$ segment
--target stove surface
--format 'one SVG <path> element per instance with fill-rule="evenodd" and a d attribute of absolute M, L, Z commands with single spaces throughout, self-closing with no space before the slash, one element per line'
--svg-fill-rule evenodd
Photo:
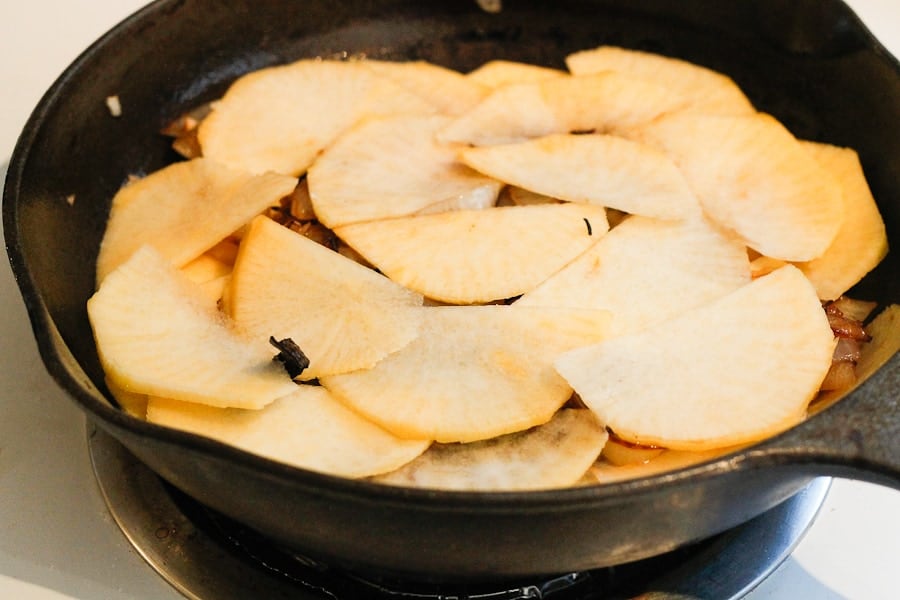
<path fill-rule="evenodd" d="M 5 318 L 0 322 L 0 505 L 0 597 L 27 600 L 177 600 L 184 597 L 158 575 L 132 547 L 108 511 L 92 471 L 81 413 L 48 376 L 38 356 L 24 308 L 7 262 L 0 265 L 0 307 Z M 900 492 L 856 482 L 835 479 L 816 521 L 795 551 L 776 572 L 745 597 L 749 600 L 872 600 L 896 598 L 900 549 Z M 144 4 L 144 0 L 35 0 L 0 4 L 0 77 L 5 82 L 0 122 L 0 175 L 5 176 L 5 163 L 26 120 L 42 94 L 71 61 L 97 37 Z M 894 55 L 900 55 L 900 3 L 896 0 L 846 0 Z"/>

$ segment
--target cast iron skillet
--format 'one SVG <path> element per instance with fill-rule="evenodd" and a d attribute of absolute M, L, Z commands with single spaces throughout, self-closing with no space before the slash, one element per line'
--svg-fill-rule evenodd
<path fill-rule="evenodd" d="M 131 17 L 90 47 L 47 92 L 25 128 L 10 165 L 2 206 L 8 251 L 47 369 L 88 415 L 159 474 L 203 503 L 254 528 L 287 548 L 352 569 L 385 572 L 429 580 L 475 580 L 566 572 L 616 564 L 654 555 L 736 526 L 793 495 L 818 474 L 854 477 L 900 488 L 900 355 L 851 395 L 783 435 L 712 462 L 681 471 L 625 483 L 532 493 L 450 493 L 388 487 L 298 470 L 249 455 L 217 443 L 136 420 L 117 410 L 107 399 L 84 305 L 94 288 L 94 264 L 111 197 L 129 175 L 147 173 L 177 159 L 157 130 L 180 112 L 219 96 L 231 80 L 248 70 L 301 57 L 364 53 L 384 59 L 423 59 L 465 70 L 497 57 L 562 67 L 565 54 L 605 43 L 652 50 L 688 59 L 732 75 L 759 108 L 777 116 L 799 137 L 854 147 L 859 151 L 894 247 L 900 247 L 900 67 L 838 0 L 779 1 L 623 0 L 507 0 L 501 13 L 487 13 L 471 0 L 356 0 L 341 2 L 326 0 L 160 0 Z M 856 297 L 900 303 L 897 251 L 853 291 Z M 104 102 L 111 94 L 119 96 L 124 114 L 112 118 Z"/>

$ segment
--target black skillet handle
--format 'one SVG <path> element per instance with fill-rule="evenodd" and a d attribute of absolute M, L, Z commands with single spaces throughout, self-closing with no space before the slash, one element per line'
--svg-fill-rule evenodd
<path fill-rule="evenodd" d="M 900 490 L 900 353 L 896 353 L 889 361 L 851 393 L 798 426 L 755 447 L 749 453 L 752 458 L 766 463 L 795 467 L 812 475 L 826 475 L 872 482 Z"/>

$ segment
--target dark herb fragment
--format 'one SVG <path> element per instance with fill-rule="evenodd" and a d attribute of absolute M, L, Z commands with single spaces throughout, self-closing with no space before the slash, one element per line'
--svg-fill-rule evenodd
<path fill-rule="evenodd" d="M 588 236 L 592 236 L 592 227 L 590 221 L 585 217 L 583 219 L 585 223 L 587 228 L 587 232 Z"/>
<path fill-rule="evenodd" d="M 291 378 L 295 379 L 309 366 L 310 362 L 308 358 L 295 342 L 289 338 L 278 340 L 273 336 L 270 336 L 269 342 L 280 351 L 273 359 L 281 362 Z"/>

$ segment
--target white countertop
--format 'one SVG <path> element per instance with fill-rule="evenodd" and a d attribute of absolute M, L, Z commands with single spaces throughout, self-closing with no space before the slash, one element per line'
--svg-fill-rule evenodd
<path fill-rule="evenodd" d="M 40 362 L 23 305 L 6 260 L 0 262 L 0 310 L 4 316 L 0 332 L 0 513 L 0 597 L 28 600 L 78 599 L 129 600 L 135 599 L 174 600 L 182 597 L 158 577 L 134 551 L 108 515 L 93 478 L 86 449 L 84 419 L 76 407 L 51 380 Z M 856 482 L 836 480 L 816 522 L 791 558 L 771 577 L 747 597 L 751 600 L 868 600 L 900 598 L 900 492 Z M 20 3 L 7 0 L 0 7 L 0 81 L 4 81 L 0 117 L 0 164 L 5 163 L 29 114 L 54 79 L 90 42 L 145 3 L 141 0 L 32 0 Z M 900 55 L 900 0 L 847 0 L 894 55 Z"/>

